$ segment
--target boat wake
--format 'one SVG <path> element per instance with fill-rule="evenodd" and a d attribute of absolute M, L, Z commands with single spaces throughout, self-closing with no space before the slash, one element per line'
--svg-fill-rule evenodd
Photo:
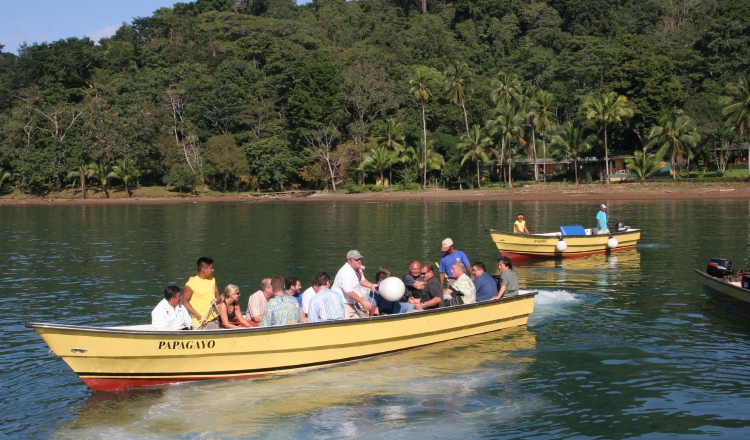
<path fill-rule="evenodd" d="M 539 290 L 537 295 L 535 298 L 535 306 L 542 306 L 565 303 L 566 304 L 578 304 L 583 302 L 583 298 L 579 295 L 563 290 L 557 290 L 551 291 Z"/>

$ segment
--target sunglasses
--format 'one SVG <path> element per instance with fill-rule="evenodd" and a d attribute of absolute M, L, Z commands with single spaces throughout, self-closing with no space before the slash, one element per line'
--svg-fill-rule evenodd
<path fill-rule="evenodd" d="M 231 294 L 236 295 L 239 297 L 240 296 L 240 292 L 234 292 Z"/>
<path fill-rule="evenodd" d="M 425 275 L 431 272 L 428 272 L 430 271 L 426 272 L 420 272 L 421 275 Z"/>

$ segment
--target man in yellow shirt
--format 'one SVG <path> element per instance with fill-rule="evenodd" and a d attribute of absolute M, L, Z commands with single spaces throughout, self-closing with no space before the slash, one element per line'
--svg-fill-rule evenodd
<path fill-rule="evenodd" d="M 518 214 L 518 219 L 514 224 L 514 233 L 524 234 L 526 235 L 530 235 L 530 233 L 526 225 L 523 214 Z"/>
<path fill-rule="evenodd" d="M 219 317 L 215 309 L 208 311 L 212 306 L 214 301 L 220 301 L 220 296 L 213 273 L 214 273 L 213 260 L 206 257 L 200 257 L 197 262 L 198 274 L 188 280 L 185 286 L 183 294 L 183 305 L 192 316 L 192 324 L 194 329 L 205 330 L 219 328 Z"/>

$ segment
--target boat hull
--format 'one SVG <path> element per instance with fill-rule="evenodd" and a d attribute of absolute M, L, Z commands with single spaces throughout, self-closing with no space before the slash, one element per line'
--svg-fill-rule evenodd
<path fill-rule="evenodd" d="M 94 390 L 111 391 L 132 387 L 151 386 L 198 380 L 259 377 L 270 374 L 300 371 L 394 352 L 454 339 L 525 325 L 534 306 L 534 293 L 501 300 L 412 313 L 344 321 L 234 330 L 184 331 L 165 332 L 33 323 L 26 324 L 35 329 L 56 355 L 60 356 L 87 385 Z"/>
<path fill-rule="evenodd" d="M 695 270 L 698 275 L 703 286 L 713 292 L 717 292 L 724 295 L 731 297 L 744 303 L 750 305 L 750 290 L 729 283 L 720 278 L 714 277 L 703 271 Z"/>
<path fill-rule="evenodd" d="M 611 235 L 618 240 L 618 246 L 610 249 L 608 245 L 609 235 L 569 235 L 563 237 L 567 245 L 567 249 L 561 252 L 556 249 L 560 234 L 534 234 L 530 235 L 516 234 L 493 230 L 488 230 L 491 238 L 502 255 L 514 259 L 543 258 L 575 258 L 620 251 L 635 249 L 637 242 L 641 236 L 641 229 L 615 233 Z"/>

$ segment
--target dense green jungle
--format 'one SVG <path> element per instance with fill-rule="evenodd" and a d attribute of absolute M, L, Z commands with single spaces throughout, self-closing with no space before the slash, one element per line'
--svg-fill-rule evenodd
<path fill-rule="evenodd" d="M 179 191 L 207 188 L 223 191 L 340 188 L 348 183 L 394 183 L 402 186 L 503 183 L 523 160 L 608 158 L 614 151 L 630 153 L 628 168 L 647 178 L 660 160 L 722 170 L 748 139 L 750 118 L 750 0 L 725 0 L 316 0 L 301 6 L 290 0 L 200 0 L 157 10 L 150 16 L 125 21 L 113 36 L 96 41 L 77 37 L 0 49 L 0 193 L 43 194 L 61 189 L 95 187 L 108 195 L 110 186 L 123 186 L 126 193 L 136 185 L 167 185 Z"/>

